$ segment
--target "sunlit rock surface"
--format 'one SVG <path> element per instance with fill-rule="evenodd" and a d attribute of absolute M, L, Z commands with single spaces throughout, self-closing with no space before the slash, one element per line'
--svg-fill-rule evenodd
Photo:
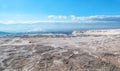
<path fill-rule="evenodd" d="M 0 37 L 0 71 L 120 71 L 120 31 L 119 29 L 113 30 L 98 30 L 82 32 L 83 33 L 75 31 L 72 35 L 63 35 L 65 34 L 59 35 L 45 35 L 47 34 L 41 35 L 32 35 L 12 36 L 6 36 Z"/>

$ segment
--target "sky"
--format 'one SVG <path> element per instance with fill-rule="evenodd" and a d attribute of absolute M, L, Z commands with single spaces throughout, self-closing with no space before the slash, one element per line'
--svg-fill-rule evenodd
<path fill-rule="evenodd" d="M 97 28 L 102 27 L 100 28 L 109 27 L 120 27 L 120 0 L 0 0 L 0 31 L 17 32 L 22 32 L 39 31 L 56 30 L 60 31 L 61 30 L 69 30 L 73 29 L 74 30 L 82 28 Z"/>

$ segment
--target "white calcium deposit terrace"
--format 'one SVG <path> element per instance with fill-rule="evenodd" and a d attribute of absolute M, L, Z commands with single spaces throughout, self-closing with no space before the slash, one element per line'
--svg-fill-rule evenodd
<path fill-rule="evenodd" d="M 85 70 L 94 71 L 119 71 L 120 69 L 120 44 L 120 34 L 119 29 L 113 29 L 109 30 L 97 30 L 87 31 L 83 33 L 77 32 L 75 32 L 71 35 L 64 35 L 64 34 L 59 36 L 51 35 L 42 35 L 42 37 L 39 35 L 32 35 L 15 37 L 15 36 L 12 37 L 8 36 L 4 37 L 0 37 L 0 71 L 87 71 Z M 85 34 L 81 36 L 78 36 L 82 34 Z"/>

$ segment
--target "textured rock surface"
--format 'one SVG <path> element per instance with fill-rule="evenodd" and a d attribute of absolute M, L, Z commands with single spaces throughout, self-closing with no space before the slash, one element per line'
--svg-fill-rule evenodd
<path fill-rule="evenodd" d="M 89 36 L 91 35 L 83 36 L 65 36 L 53 36 L 55 37 L 49 36 L 47 34 L 47 36 L 33 35 L 34 36 L 29 36 L 23 37 L 25 36 L 13 37 L 1 37 L 0 40 L 0 71 L 120 71 L 120 35 L 100 35 L 94 36 L 96 35 Z"/>

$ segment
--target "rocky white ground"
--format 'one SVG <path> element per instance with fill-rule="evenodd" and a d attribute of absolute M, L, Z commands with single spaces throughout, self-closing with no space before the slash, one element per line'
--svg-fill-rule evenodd
<path fill-rule="evenodd" d="M 26 35 L 18 36 L 0 37 L 0 71 L 120 71 L 120 30 L 118 29 L 114 30 L 100 30 L 88 31 L 83 33 L 77 32 L 75 32 L 71 35 Z"/>

